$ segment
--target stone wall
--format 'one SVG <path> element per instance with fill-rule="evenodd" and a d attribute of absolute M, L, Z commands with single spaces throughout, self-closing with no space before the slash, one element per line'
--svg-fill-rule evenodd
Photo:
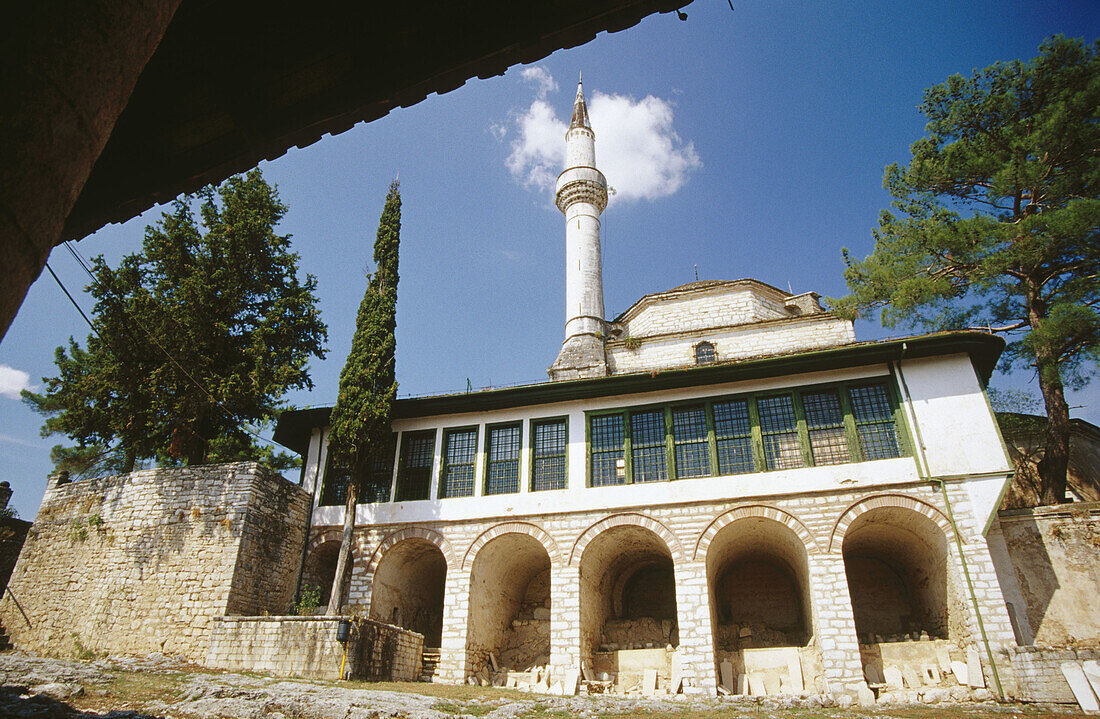
<path fill-rule="evenodd" d="M 1100 647 L 1100 613 L 1096 609 L 1096 593 L 1100 583 L 1100 503 L 1082 503 L 1027 509 L 1006 510 L 999 513 L 998 518 L 1010 561 L 1027 611 L 1018 613 L 1018 620 L 1026 615 L 1035 645 L 1049 647 Z"/>
<path fill-rule="evenodd" d="M 284 613 L 292 602 L 301 555 L 309 496 L 294 484 L 253 462 L 223 465 L 148 470 L 72 483 L 48 488 L 10 582 L 11 592 L 0 601 L 0 618 L 18 648 L 53 656 L 106 652 L 131 653 L 165 652 L 201 662 L 206 656 L 211 618 L 225 614 Z"/>
<path fill-rule="evenodd" d="M 1020 698 L 1028 701 L 1076 704 L 1076 700 L 1059 667 L 1064 662 L 1081 662 L 1089 660 L 1100 660 L 1100 649 L 1053 649 L 1037 647 L 1014 647 L 1011 652 L 1011 661 L 1020 692 Z"/>
<path fill-rule="evenodd" d="M 269 617 L 217 617 L 213 619 L 206 667 L 233 671 L 252 671 L 280 675 L 332 680 L 339 680 L 344 647 L 335 639 L 339 618 L 320 616 L 275 616 Z M 377 681 L 414 681 L 419 679 L 423 646 L 423 635 L 396 627 L 364 619 L 357 619 L 348 644 L 345 674 L 348 678 Z"/>
<path fill-rule="evenodd" d="M 31 523 L 20 519 L 8 517 L 0 517 L 0 594 L 7 585 L 31 525 Z"/>

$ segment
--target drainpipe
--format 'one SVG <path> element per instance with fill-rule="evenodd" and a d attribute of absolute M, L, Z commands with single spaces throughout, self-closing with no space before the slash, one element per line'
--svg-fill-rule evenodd
<path fill-rule="evenodd" d="M 301 562 L 299 567 L 294 600 L 296 604 L 300 599 L 301 587 L 310 539 L 309 535 L 312 525 L 312 518 L 315 508 L 318 486 L 321 470 L 321 451 L 324 439 L 324 432 L 322 428 L 318 433 L 318 446 L 317 463 L 314 473 L 313 491 L 311 492 L 309 506 L 307 512 L 304 542 Z M 303 465 L 303 484 L 305 468 Z M 307 450 L 307 462 L 308 460 L 308 448 Z"/>
<path fill-rule="evenodd" d="M 998 671 L 987 635 L 978 601 L 964 552 L 960 532 L 954 517 L 952 507 L 946 489 L 945 481 L 941 478 L 931 476 L 926 453 L 926 447 L 922 437 L 919 424 L 907 383 L 903 373 L 901 363 L 907 349 L 907 343 L 903 343 L 896 365 L 898 375 L 914 429 L 917 448 L 921 460 L 917 462 L 918 472 L 922 479 L 938 483 L 946 510 L 948 520 L 952 528 L 955 542 L 967 585 L 985 652 L 991 668 L 992 676 L 999 699 L 1005 701 L 1005 696 L 1000 680 Z"/>

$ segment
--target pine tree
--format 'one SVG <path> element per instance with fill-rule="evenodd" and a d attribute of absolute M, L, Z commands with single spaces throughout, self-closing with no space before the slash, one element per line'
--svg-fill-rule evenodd
<path fill-rule="evenodd" d="M 390 448 L 391 412 L 397 389 L 395 370 L 395 338 L 401 203 L 398 183 L 396 179 L 390 186 L 380 220 L 374 247 L 375 273 L 371 275 L 358 311 L 352 347 L 340 376 L 337 400 L 330 417 L 329 456 L 332 467 L 342 468 L 348 477 L 342 541 L 327 614 L 337 615 L 342 605 L 360 485 L 375 455 Z"/>
<path fill-rule="evenodd" d="M 997 63 L 968 77 L 956 76 L 926 91 L 920 111 L 928 117 L 927 136 L 913 144 L 909 167 L 888 166 L 884 182 L 902 216 L 883 211 L 871 255 L 859 262 L 849 260 L 846 276 L 851 294 L 834 304 L 847 317 L 881 308 L 885 326 L 905 323 L 940 329 L 969 328 L 1004 334 L 1010 339 L 1005 355 L 1006 365 L 1025 365 L 1035 370 L 1048 416 L 1044 454 L 1038 465 L 1044 505 L 1064 502 L 1069 448 L 1069 413 L 1063 386 L 1083 386 L 1100 356 L 1100 53 L 1100 41 L 1089 45 L 1057 36 L 1043 43 L 1039 56 L 1029 62 Z"/>
<path fill-rule="evenodd" d="M 274 231 L 287 209 L 257 169 L 200 192 L 199 198 L 181 196 L 159 222 L 146 228 L 142 252 L 126 256 L 115 270 L 98 257 L 93 262 L 94 330 L 83 349 L 75 342 L 57 350 L 58 377 L 46 378 L 44 394 L 24 393 L 26 402 L 47 417 L 43 434 L 64 433 L 77 442 L 76 448 L 56 447 L 53 454 L 59 465 L 69 469 L 132 469 L 137 460 L 154 459 L 165 465 L 256 459 L 284 468 L 293 460 L 256 445 L 243 423 L 265 424 L 280 410 L 280 399 L 287 389 L 313 387 L 306 368 L 309 356 L 323 357 L 326 332 L 316 307 L 314 278 L 297 279 L 297 255 L 290 251 L 290 237 Z M 191 208 L 198 198 L 201 227 Z"/>

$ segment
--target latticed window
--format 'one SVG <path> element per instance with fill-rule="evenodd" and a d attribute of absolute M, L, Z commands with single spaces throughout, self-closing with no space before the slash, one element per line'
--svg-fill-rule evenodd
<path fill-rule="evenodd" d="M 567 425 L 565 419 L 536 422 L 532 424 L 532 483 L 531 487 L 533 491 L 565 489 L 567 485 L 566 463 L 567 441 Z"/>
<path fill-rule="evenodd" d="M 696 364 L 701 365 L 716 362 L 717 358 L 716 350 L 713 344 L 704 341 L 699 343 L 695 347 L 695 356 Z"/>
<path fill-rule="evenodd" d="M 865 459 L 870 460 L 900 457 L 900 450 L 897 431 L 894 421 L 892 408 L 885 387 L 881 385 L 862 386 L 849 388 L 853 416 Z"/>
<path fill-rule="evenodd" d="M 625 482 L 624 435 L 622 414 L 614 414 L 593 417 L 590 424 L 591 472 L 591 486 L 617 485 Z"/>
<path fill-rule="evenodd" d="M 848 444 L 843 425 L 844 417 L 838 393 L 832 390 L 817 392 L 804 392 L 801 396 L 814 465 L 818 466 L 845 463 L 850 461 Z"/>
<path fill-rule="evenodd" d="M 521 444 L 521 424 L 490 427 L 487 434 L 487 468 L 485 487 L 485 494 L 515 493 L 519 491 L 519 463 Z"/>
<path fill-rule="evenodd" d="M 675 451 L 676 477 L 685 478 L 707 476 L 711 474 L 705 406 L 699 406 L 676 408 L 672 410 L 673 434 Z"/>
<path fill-rule="evenodd" d="M 347 489 L 350 473 L 347 469 L 336 464 L 330 455 L 327 462 L 320 502 L 320 506 L 345 506 L 347 498 Z"/>
<path fill-rule="evenodd" d="M 401 454 L 397 480 L 396 501 L 425 500 L 429 498 L 435 434 L 434 429 L 421 432 L 405 433 L 402 439 Z"/>
<path fill-rule="evenodd" d="M 370 462 L 367 474 L 362 484 L 360 501 L 364 503 L 383 502 L 389 501 L 391 486 L 393 475 L 396 435 L 391 435 L 390 441 L 376 452 Z"/>
<path fill-rule="evenodd" d="M 665 438 L 666 434 L 664 410 L 631 413 L 632 459 L 633 481 L 638 483 L 664 480 L 668 479 Z"/>
<path fill-rule="evenodd" d="M 446 430 L 444 437 L 444 453 L 439 490 L 439 498 L 473 496 L 477 442 L 477 428 Z"/>
<path fill-rule="evenodd" d="M 759 419 L 762 436 L 765 461 L 767 469 L 783 469 L 800 467 L 804 465 L 797 429 L 797 421 L 791 396 L 786 395 L 761 398 L 757 400 Z"/>
<path fill-rule="evenodd" d="M 718 467 L 718 474 L 725 475 L 752 472 L 754 468 L 752 445 L 752 427 L 747 399 L 713 403 L 713 410 Z"/>

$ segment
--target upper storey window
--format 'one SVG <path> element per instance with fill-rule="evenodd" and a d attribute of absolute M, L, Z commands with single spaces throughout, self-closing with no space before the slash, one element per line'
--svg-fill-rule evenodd
<path fill-rule="evenodd" d="M 699 343 L 695 346 L 695 361 L 697 365 L 707 364 L 712 363 L 717 361 L 717 353 L 714 345 L 709 342 L 704 341 Z"/>
<path fill-rule="evenodd" d="M 396 434 L 392 434 L 388 443 L 375 453 L 368 465 L 366 474 L 360 484 L 359 503 L 389 502 L 390 488 L 393 476 Z M 319 505 L 324 506 L 343 506 L 346 502 L 347 488 L 351 472 L 337 465 L 330 457 L 326 468 L 323 488 Z"/>
<path fill-rule="evenodd" d="M 896 403 L 886 382 L 859 382 L 698 402 L 589 414 L 589 485 L 599 486 L 799 468 L 899 457 L 902 453 Z"/>
<path fill-rule="evenodd" d="M 418 432 L 411 432 L 403 434 L 400 460 L 396 488 L 396 501 L 420 500 L 429 500 L 435 437 L 435 429 Z"/>
<path fill-rule="evenodd" d="M 567 485 L 567 462 L 568 428 L 565 418 L 558 418 L 532 422 L 532 470 L 531 487 L 533 491 L 565 489 Z"/>

